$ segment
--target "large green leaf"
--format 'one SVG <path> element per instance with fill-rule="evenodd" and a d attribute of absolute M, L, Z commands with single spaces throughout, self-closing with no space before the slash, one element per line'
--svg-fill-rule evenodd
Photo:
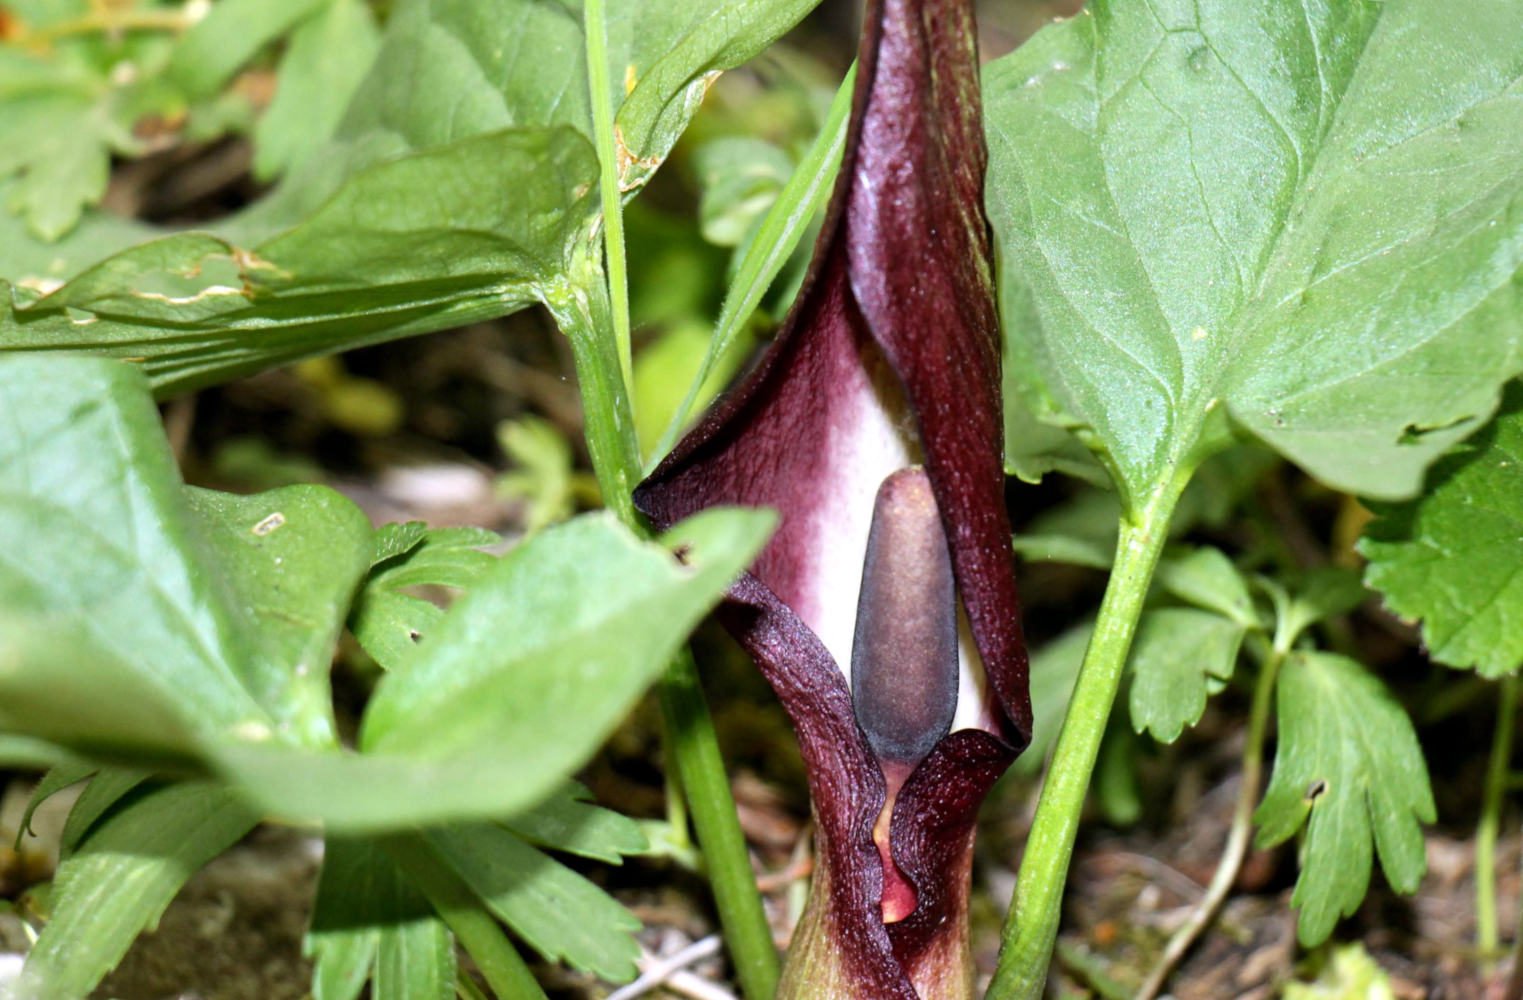
<path fill-rule="evenodd" d="M 639 541 L 608 514 L 589 515 L 546 531 L 494 563 L 419 643 L 418 654 L 382 680 L 366 711 L 361 754 L 315 754 L 241 745 L 218 748 L 217 761 L 258 802 L 277 816 L 325 822 L 332 830 L 373 831 L 466 818 L 502 817 L 535 805 L 589 757 L 663 668 L 690 631 L 759 550 L 775 521 L 770 511 L 716 510 L 681 523 L 658 544 Z M 304 775 L 300 784 L 286 778 L 296 768 Z M 680 565 L 671 554 L 679 546 L 685 555 Z"/>
<path fill-rule="evenodd" d="M 1406 713 L 1376 678 L 1351 659 L 1329 653 L 1297 652 L 1287 658 L 1278 681 L 1279 742 L 1271 782 L 1253 820 L 1260 826 L 1255 843 L 1262 848 L 1283 842 L 1307 824 L 1301 871 L 1291 903 L 1301 908 L 1297 936 L 1308 947 L 1326 940 L 1340 917 L 1351 914 L 1365 896 L 1375 849 L 1391 887 L 1407 894 L 1415 891 L 1427 865 L 1420 822 L 1434 822 L 1435 806 L 1421 749 Z"/>
<path fill-rule="evenodd" d="M 1213 5 L 1179 0 L 1097 0 L 1083 15 L 1045 30 L 985 73 L 991 158 L 987 204 L 1000 246 L 1003 309 L 1010 330 L 1007 363 L 1034 409 L 1053 422 L 1076 425 L 1103 454 L 1133 511 L 1226 439 L 1224 413 L 1332 486 L 1385 498 L 1415 493 L 1425 465 L 1481 424 L 1496 404 L 1500 385 L 1523 366 L 1523 328 L 1517 298 L 1523 254 L 1523 7 L 1509 0 L 1445 4 L 1422 0 L 1265 0 Z"/>
<path fill-rule="evenodd" d="M 28 957 L 16 990 L 17 1000 L 73 1000 L 84 997 L 121 958 L 141 930 L 153 924 L 185 881 L 198 869 L 249 831 L 257 818 L 228 791 L 205 783 L 184 783 L 154 789 L 114 811 L 60 867 L 51 896 L 52 916 Z"/>
<path fill-rule="evenodd" d="M 0 314 L 0 346 L 92 350 L 143 361 L 160 393 L 200 385 L 311 355 L 500 316 L 540 299 L 565 300 L 571 256 L 587 257 L 597 223 L 597 164 L 592 142 L 580 13 L 567 5 L 529 0 L 403 0 L 392 13 L 379 54 L 326 147 L 311 153 L 271 196 L 209 235 L 177 234 L 121 253 L 82 273 L 10 274 L 12 302 Z M 806 13 L 816 0 L 729 2 L 725 0 L 629 1 L 614 5 L 610 59 L 637 79 L 628 99 L 618 94 L 625 189 L 647 180 L 690 119 L 713 73 L 751 58 Z"/>
<path fill-rule="evenodd" d="M 1457 667 L 1475 667 L 1489 678 L 1514 673 L 1523 661 L 1523 491 L 1523 383 L 1511 383 L 1495 423 L 1433 468 L 1427 493 L 1412 503 L 1375 507 L 1378 517 L 1367 529 L 1359 550 L 1370 560 L 1366 576 L 1370 586 L 1383 592 L 1386 605 L 1405 618 L 1421 619 L 1424 642 L 1432 659 Z"/>
<path fill-rule="evenodd" d="M 366 712 L 360 756 L 304 756 L 305 780 L 296 786 L 279 778 L 292 764 L 273 752 L 240 755 L 233 766 L 259 800 L 281 815 L 318 819 L 346 829 L 368 829 L 457 818 L 501 816 L 532 805 L 550 792 L 597 748 L 764 542 L 775 518 L 767 511 L 715 510 L 678 525 L 659 545 L 639 541 L 606 514 L 589 515 L 546 531 L 499 560 L 421 641 L 418 658 L 382 680 Z M 684 564 L 673 560 L 669 546 L 684 549 Z M 385 797 L 371 794 L 374 787 L 388 788 Z"/>
<path fill-rule="evenodd" d="M 368 530 L 336 495 L 307 486 L 246 499 L 184 492 L 141 382 L 128 367 L 96 359 L 16 357 L 0 365 L 6 411 L 30 416 L 13 437 L 0 486 L 0 537 L 6 538 L 0 580 L 7 616 L 55 627 L 7 629 L 0 644 L 0 716 L 11 729 L 96 751 L 186 757 L 230 774 L 272 812 L 360 825 L 506 813 L 533 803 L 590 754 L 760 545 L 773 519 L 765 512 L 721 512 L 684 524 L 672 542 L 690 549 L 685 567 L 662 546 L 640 542 L 606 516 L 589 517 L 548 533 L 491 566 L 471 596 L 457 603 L 411 668 L 382 682 L 367 723 L 367 739 L 381 752 L 368 757 L 296 750 L 296 744 L 321 745 L 328 730 L 325 675 L 329 651 L 355 581 L 374 553 Z"/>
<path fill-rule="evenodd" d="M 252 497 L 233 497 L 185 488 L 139 372 L 102 359 L 22 355 L 0 358 L 0 407 L 12 420 L 0 444 L 0 615 L 19 624 L 0 633 L 0 720 L 13 731 L 109 752 L 149 751 L 193 758 L 208 738 L 323 746 L 333 740 L 327 681 L 329 659 L 353 589 L 367 566 L 373 543 L 368 521 L 349 501 L 322 487 L 297 487 Z"/>
<path fill-rule="evenodd" d="M 421 643 L 419 657 L 381 682 L 364 723 L 367 754 L 342 753 L 332 746 L 324 673 L 352 590 L 377 551 L 368 526 L 347 501 L 320 487 L 299 487 L 242 499 L 185 490 L 138 371 L 98 358 L 18 355 L 0 360 L 0 412 L 27 417 L 0 439 L 0 657 L 0 725 L 15 733 L 154 766 L 165 759 L 222 773 L 262 808 L 282 816 L 366 829 L 509 814 L 542 800 L 595 750 L 765 541 L 775 517 L 767 511 L 716 510 L 679 525 L 659 544 L 641 541 L 609 515 L 591 515 L 545 532 L 490 566 Z M 450 561 L 429 563 L 427 543 L 397 555 L 396 580 L 437 580 Z"/>

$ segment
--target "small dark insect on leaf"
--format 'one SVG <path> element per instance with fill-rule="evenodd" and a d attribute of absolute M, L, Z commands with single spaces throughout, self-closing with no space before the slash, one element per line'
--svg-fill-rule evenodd
<path fill-rule="evenodd" d="M 1313 803 L 1328 791 L 1328 782 L 1324 779 L 1319 778 L 1309 785 L 1305 794 L 1305 798 L 1308 803 Z"/>

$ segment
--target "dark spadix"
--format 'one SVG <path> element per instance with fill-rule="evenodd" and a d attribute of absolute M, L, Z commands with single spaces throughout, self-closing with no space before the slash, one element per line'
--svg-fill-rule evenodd
<path fill-rule="evenodd" d="M 752 372 L 709 413 L 635 493 L 636 504 L 660 527 L 716 504 L 771 505 L 783 515 L 779 529 L 748 574 L 734 585 L 719 617 L 759 663 L 798 731 L 817 819 L 817 864 L 809 905 L 790 950 L 779 999 L 939 1000 L 972 995 L 965 912 L 975 813 L 989 787 L 1030 739 L 1030 707 L 1009 527 L 1003 492 L 1000 356 L 988 228 L 982 209 L 984 158 L 972 0 L 868 0 L 851 124 L 840 173 L 807 279 L 776 340 Z M 959 636 L 958 601 L 967 625 Z M 963 681 L 948 668 L 960 660 Z"/>
<path fill-rule="evenodd" d="M 851 683 L 857 719 L 880 762 L 912 767 L 920 762 L 950 730 L 957 704 L 959 662 L 955 586 L 945 536 L 928 477 L 921 468 L 911 468 L 888 476 L 877 495 L 864 562 L 851 661 Z"/>

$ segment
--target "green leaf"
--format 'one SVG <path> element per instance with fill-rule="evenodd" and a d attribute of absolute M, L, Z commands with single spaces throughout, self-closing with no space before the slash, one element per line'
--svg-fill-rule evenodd
<path fill-rule="evenodd" d="M 1196 724 L 1203 713 L 1208 695 L 1231 677 L 1246 626 L 1213 612 L 1186 608 L 1162 608 L 1143 613 L 1129 659 L 1132 675 L 1129 699 L 1132 726 L 1138 734 L 1150 730 L 1154 738 L 1164 743 L 1173 743 L 1186 727 Z"/>
<path fill-rule="evenodd" d="M 82 792 L 67 816 L 60 840 L 61 853 L 65 857 L 75 852 L 91 832 L 97 822 L 118 802 L 150 777 L 146 771 L 118 768 L 103 768 L 96 773 Z"/>
<path fill-rule="evenodd" d="M 281 62 L 275 96 L 255 130 L 254 176 L 265 180 L 296 167 L 324 145 L 336 131 L 344 111 L 379 52 L 380 38 L 370 6 L 363 0 L 327 0 L 322 9 L 294 29 Z"/>
<path fill-rule="evenodd" d="M 243 499 L 184 488 L 140 374 L 127 366 L 92 358 L 17 355 L 0 358 L 0 410 L 26 415 L 0 443 L 0 538 L 7 553 L 0 563 L 0 614 L 33 624 L 0 632 L 0 717 L 12 730 L 88 749 L 195 755 L 210 739 L 276 740 L 317 746 L 333 741 L 326 671 L 350 594 L 368 562 L 373 545 L 369 523 L 353 504 L 328 489 L 297 487 Z"/>
<path fill-rule="evenodd" d="M 140 741 L 142 745 L 183 749 L 192 726 L 268 726 L 268 720 L 241 683 L 249 665 L 226 654 L 237 647 L 233 614 L 215 595 L 212 580 L 156 410 L 145 394 L 141 377 L 129 367 L 96 359 L 15 356 L 0 359 L 0 411 L 12 415 L 11 431 L 0 437 L 0 601 L 3 615 L 30 626 L 0 629 L 0 718 L 13 731 L 63 740 Z"/>
<path fill-rule="evenodd" d="M 1523 328 L 1515 297 L 1523 256 L 1523 101 L 1523 9 L 1509 0 L 1450 5 L 1411 0 L 1305 5 L 1287 0 L 1204 6 L 1178 0 L 1099 0 L 1078 17 L 1049 28 L 985 72 L 985 99 L 991 155 L 987 203 L 1000 248 L 1002 309 L 1011 322 L 1006 362 L 1045 419 L 1080 428 L 1087 443 L 1100 449 L 1133 514 L 1227 439 L 1227 416 L 1333 487 L 1386 498 L 1412 495 L 1427 464 L 1486 420 L 1506 379 L 1523 367 Z"/>
<path fill-rule="evenodd" d="M 312 991 L 314 1000 L 356 1000 L 370 976 L 382 928 L 389 921 L 416 919 L 427 914 L 422 908 L 403 914 L 387 906 L 396 894 L 395 884 L 401 876 L 372 840 L 329 836 L 325 841 L 322 864 L 309 928 L 303 944 L 303 953 L 314 960 Z"/>
<path fill-rule="evenodd" d="M 376 530 L 375 539 L 375 550 L 372 556 L 372 568 L 395 557 L 408 554 L 426 539 L 429 533 L 427 522 L 419 521 L 387 523 Z"/>
<path fill-rule="evenodd" d="M 444 617 L 444 610 L 427 600 L 402 593 L 403 588 L 416 586 L 447 587 L 467 591 L 496 561 L 496 557 L 478 550 L 480 546 L 500 543 L 501 539 L 492 532 L 460 529 L 428 530 L 418 522 L 415 531 L 408 531 L 409 525 L 397 526 L 388 536 L 387 549 L 407 545 L 406 550 L 379 560 L 356 598 L 348 625 L 361 645 L 385 670 L 403 669 L 417 654 L 419 645 Z"/>
<path fill-rule="evenodd" d="M 1203 547 L 1167 554 L 1157 570 L 1157 582 L 1176 597 L 1229 619 L 1245 629 L 1259 629 L 1263 625 L 1249 592 L 1247 582 L 1234 564 L 1221 550 L 1211 547 Z"/>
<path fill-rule="evenodd" d="M 1253 820 L 1260 826 L 1255 842 L 1259 849 L 1281 843 L 1307 825 L 1301 872 L 1291 903 L 1301 909 L 1297 937 L 1308 948 L 1325 940 L 1340 917 L 1353 913 L 1366 893 L 1374 850 L 1378 852 L 1387 880 L 1398 892 L 1414 893 L 1426 867 L 1421 825 L 1435 820 L 1435 808 L 1422 753 L 1408 716 L 1378 680 L 1357 663 L 1342 656 L 1317 652 L 1294 652 L 1285 662 L 1278 681 L 1279 741 L 1272 780 Z"/>
<path fill-rule="evenodd" d="M 820 0 L 625 0 L 609 11 L 609 55 L 616 113 L 615 125 L 622 142 L 620 185 L 625 191 L 646 183 L 691 120 L 718 73 L 750 60 L 805 17 Z"/>
<path fill-rule="evenodd" d="M 323 748 L 336 742 L 328 667 L 357 584 L 368 568 L 374 546 L 373 531 L 366 515 L 348 499 L 324 487 L 294 486 L 246 497 L 193 488 L 184 490 L 189 508 L 201 521 L 204 543 L 228 584 L 227 603 L 242 629 L 242 642 L 252 661 L 245 685 L 275 721 L 282 734 L 304 745 Z"/>
<path fill-rule="evenodd" d="M 375 841 L 329 836 L 305 950 L 314 959 L 313 1000 L 355 1000 L 369 977 L 374 976 L 372 996 L 379 1000 L 452 1000 L 456 970 L 453 940 L 424 897 Z"/>
<path fill-rule="evenodd" d="M 201 866 L 237 841 L 253 827 L 256 818 L 225 790 L 206 784 L 189 782 L 156 788 L 116 810 L 59 869 L 51 895 L 52 916 L 27 958 L 17 989 L 20 1000 L 73 1000 L 84 997 L 121 958 L 140 932 L 154 923 L 184 882 Z"/>
<path fill-rule="evenodd" d="M 222 756 L 255 798 L 279 816 L 322 820 L 334 829 L 358 830 L 508 814 L 538 802 L 593 752 L 665 665 L 692 628 L 756 554 L 776 521 L 768 511 L 716 509 L 678 525 L 657 544 L 641 542 L 606 514 L 588 515 L 548 530 L 503 557 L 454 605 L 408 666 L 383 678 L 368 707 L 362 730 L 363 755 L 286 755 L 272 748 L 229 748 Z M 304 781 L 298 784 L 281 779 L 293 766 L 303 768 Z M 685 561 L 678 565 L 669 548 L 682 546 Z M 387 796 L 371 795 L 373 787 L 388 787 Z"/>
<path fill-rule="evenodd" d="M 87 761 L 77 760 L 57 765 L 49 769 L 34 789 L 17 827 L 17 833 L 13 848 L 18 850 L 24 838 L 31 832 L 30 825 L 35 812 L 47 799 L 71 786 L 87 779 L 98 770 L 98 766 Z"/>
<path fill-rule="evenodd" d="M 0 341 L 10 348 L 71 348 L 141 359 L 159 393 L 188 389 L 311 356 L 504 315 L 535 301 L 563 301 L 583 293 L 568 282 L 573 260 L 589 256 L 598 220 L 581 27 L 577 12 L 561 4 L 516 0 L 447 3 L 442 0 L 401 0 L 390 17 L 380 51 L 329 143 L 310 154 L 271 196 L 217 228 L 217 235 L 174 235 L 116 255 L 40 300 L 14 289 L 0 316 Z M 714 73 L 752 57 L 806 13 L 815 0 L 662 2 L 623 5 L 613 52 L 640 80 L 618 114 L 629 159 L 625 188 L 642 183 L 668 153 Z"/>
<path fill-rule="evenodd" d="M 383 929 L 378 943 L 372 1000 L 454 1000 L 457 963 L 452 937 L 442 921 L 434 917 L 424 917 L 399 925 L 389 925 Z"/>
<path fill-rule="evenodd" d="M 1515 673 L 1523 659 L 1523 537 L 1523 383 L 1510 384 L 1496 422 L 1432 469 L 1427 493 L 1416 501 L 1399 505 L 1371 505 L 1378 518 L 1368 526 L 1358 549 L 1369 561 L 1366 578 L 1370 586 L 1383 594 L 1386 606 L 1405 619 L 1421 619 L 1424 642 L 1432 659 L 1459 668 L 1475 667 L 1487 678 Z"/>
<path fill-rule="evenodd" d="M 1005 462 L 1006 473 L 1030 484 L 1040 483 L 1047 472 L 1057 472 L 1078 478 L 1103 488 L 1110 484 L 1104 470 L 1076 436 L 1062 427 L 1044 421 L 1036 416 L 1023 398 L 1021 377 L 1007 364 L 1003 375 Z M 1013 328 L 1018 319 L 1007 318 L 1007 327 Z"/>
<path fill-rule="evenodd" d="M 417 658 L 383 678 L 366 711 L 359 755 L 298 753 L 274 746 L 218 745 L 215 761 L 270 813 L 296 820 L 321 820 L 332 830 L 362 832 L 464 819 L 500 817 L 534 805 L 591 755 L 665 665 L 688 633 L 760 549 L 775 520 L 768 511 L 716 509 L 678 525 L 657 544 L 639 541 L 608 514 L 589 515 L 548 530 L 496 562 L 420 644 Z M 287 776 L 299 768 L 304 781 L 293 784 Z M 684 563 L 674 560 L 671 548 L 684 549 Z"/>
<path fill-rule="evenodd" d="M 72 229 L 86 205 L 99 201 L 106 188 L 111 153 L 139 153 L 141 144 L 132 131 L 139 117 L 151 114 L 169 116 L 183 109 L 183 100 L 159 79 L 171 42 L 167 32 L 140 31 L 109 36 L 91 33 L 65 34 L 45 44 L 0 46 L 0 183 L 16 175 L 16 180 L 6 187 L 0 215 L 20 215 L 27 225 L 21 239 L 46 246 Z M 88 13 L 82 5 L 69 12 L 57 11 L 33 24 L 74 18 Z"/>
<path fill-rule="evenodd" d="M 169 76 L 192 98 L 209 98 L 227 85 L 238 71 L 264 48 L 286 33 L 299 22 L 320 12 L 331 0 L 220 0 L 176 42 L 167 70 Z"/>
<path fill-rule="evenodd" d="M 626 855 L 644 853 L 650 846 L 639 824 L 624 815 L 592 804 L 590 792 L 576 782 L 567 782 L 539 804 L 502 821 L 502 825 L 527 841 L 535 845 L 616 864 Z"/>
<path fill-rule="evenodd" d="M 139 374 L 125 366 L 89 357 L 15 355 L 0 361 L 0 412 L 27 415 L 0 443 L 0 629 L 0 724 L 17 733 L 137 762 L 209 768 L 232 780 L 249 799 L 286 818 L 328 820 L 336 830 L 506 815 L 542 799 L 592 753 L 764 542 L 775 520 L 767 511 L 716 510 L 678 526 L 660 544 L 641 542 L 607 515 L 593 515 L 544 533 L 491 566 L 442 621 L 411 666 L 382 680 L 364 727 L 369 755 L 311 751 L 290 721 L 318 710 L 320 700 L 299 669 L 304 659 L 324 667 L 347 591 L 375 554 L 372 535 L 336 496 L 307 486 L 246 499 L 188 497 Z M 380 567 L 394 585 L 436 581 L 469 585 L 484 556 L 460 549 L 491 536 L 471 530 L 444 535 Z"/>
<path fill-rule="evenodd" d="M 549 961 L 564 961 L 572 967 L 617 983 L 634 979 L 639 947 L 631 935 L 642 926 L 627 910 L 590 881 L 523 842 L 507 829 L 491 824 L 443 828 L 428 835 L 430 844 L 497 917 Z"/>

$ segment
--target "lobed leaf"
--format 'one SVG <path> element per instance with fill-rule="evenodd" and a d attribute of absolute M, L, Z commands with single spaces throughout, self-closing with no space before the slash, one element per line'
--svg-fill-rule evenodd
<path fill-rule="evenodd" d="M 502 541 L 494 532 L 470 529 L 427 530 L 420 522 L 407 525 L 391 525 L 375 566 L 356 597 L 349 619 L 349 627 L 366 652 L 387 670 L 403 669 L 417 653 L 420 642 L 444 619 L 444 610 L 430 601 L 402 592 L 405 587 L 430 586 L 468 590 L 497 560 L 479 548 Z"/>
<path fill-rule="evenodd" d="M 622 814 L 593 805 L 589 791 L 575 782 L 568 782 L 538 804 L 503 820 L 501 824 L 527 842 L 539 846 L 616 864 L 626 855 L 643 853 L 649 849 L 647 838 L 638 823 Z"/>
<path fill-rule="evenodd" d="M 1129 701 L 1132 726 L 1138 734 L 1149 730 L 1158 741 L 1172 744 L 1186 728 L 1200 721 L 1209 694 L 1219 690 L 1232 675 L 1246 628 L 1243 624 L 1213 612 L 1187 608 L 1164 608 L 1144 612 L 1130 653 L 1131 683 Z"/>
<path fill-rule="evenodd" d="M 457 964 L 452 937 L 427 900 L 376 841 L 364 838 L 328 837 L 310 929 L 303 950 L 314 959 L 313 1000 L 356 1000 L 368 979 L 373 978 L 372 996 L 379 1000 L 453 1000 Z"/>
<path fill-rule="evenodd" d="M 1301 872 L 1291 903 L 1299 908 L 1298 937 L 1304 947 L 1324 942 L 1340 918 L 1352 914 L 1366 894 L 1373 854 L 1378 852 L 1387 880 L 1397 892 L 1414 893 L 1427 865 L 1421 825 L 1436 820 L 1435 806 L 1422 753 L 1408 716 L 1380 682 L 1356 662 L 1336 654 L 1299 651 L 1288 656 L 1278 681 L 1279 742 L 1271 782 L 1253 819 L 1260 828 L 1254 842 L 1259 849 L 1281 843 L 1306 826 Z"/>
<path fill-rule="evenodd" d="M 1230 620 L 1244 629 L 1262 628 L 1263 624 L 1252 600 L 1246 579 L 1228 557 L 1219 549 L 1207 546 L 1168 553 L 1160 563 L 1157 573 L 1157 583 L 1178 598 Z"/>
<path fill-rule="evenodd" d="M 1432 468 L 1427 492 L 1415 501 L 1399 505 L 1371 505 L 1378 517 L 1367 527 L 1358 549 L 1369 561 L 1365 576 L 1370 586 L 1383 594 L 1385 605 L 1404 618 L 1421 620 L 1424 642 L 1432 659 L 1459 668 L 1474 667 L 1487 678 L 1515 673 L 1523 659 L 1523 518 L 1523 384 L 1515 382 L 1508 386 L 1501 411 L 1492 425 Z"/>
<path fill-rule="evenodd" d="M 523 842 L 509 830 L 494 824 L 444 827 L 428 835 L 429 843 L 481 900 L 485 906 L 548 961 L 564 961 L 572 967 L 614 982 L 633 980 L 640 949 L 632 934 L 642 926 L 627 910 L 590 881 Z"/>

